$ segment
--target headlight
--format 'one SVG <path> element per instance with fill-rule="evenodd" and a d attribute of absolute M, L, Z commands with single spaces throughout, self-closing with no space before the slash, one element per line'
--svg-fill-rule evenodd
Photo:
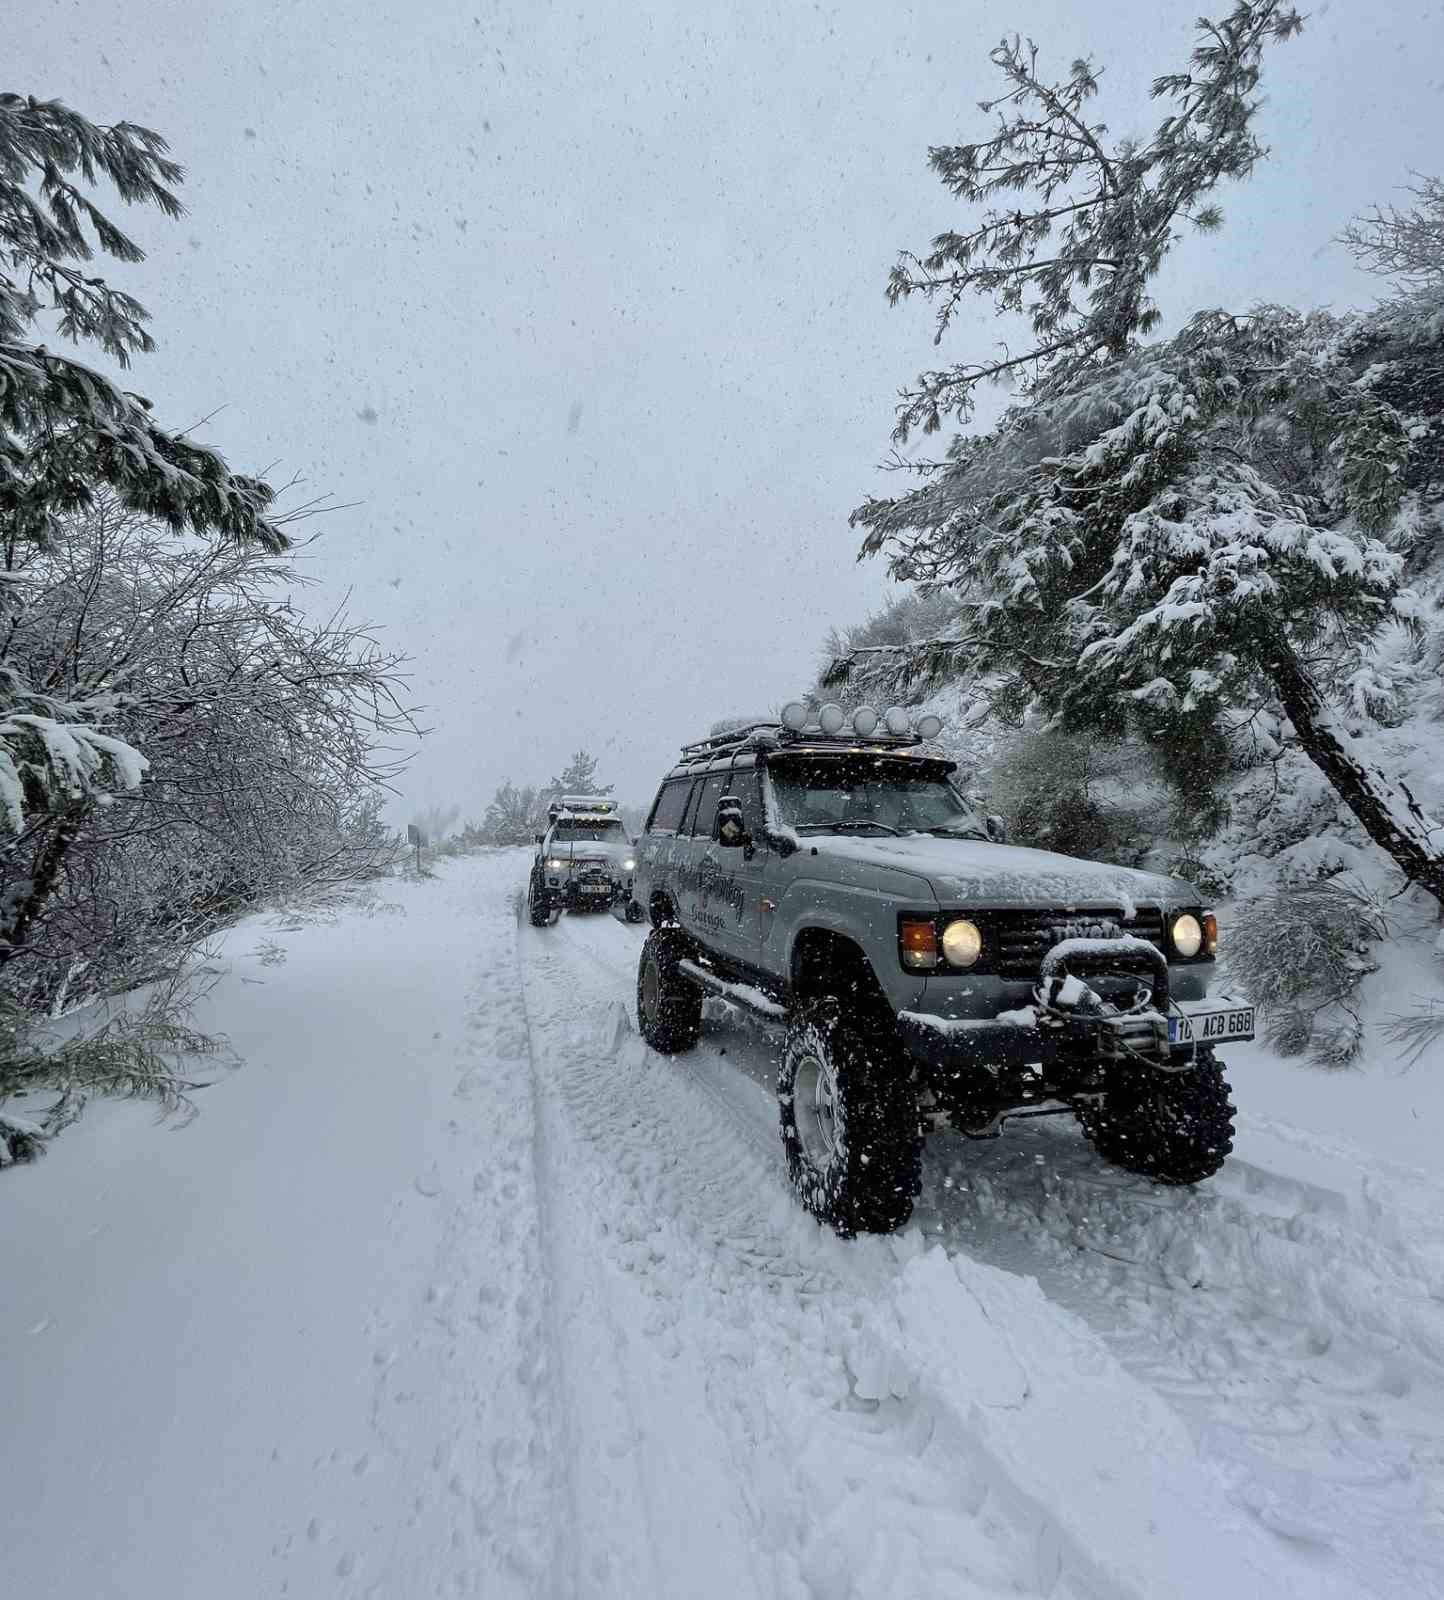
<path fill-rule="evenodd" d="M 562 859 L 554 858 L 548 860 L 547 864 L 548 870 L 555 872 L 562 870 L 566 863 Z"/>
<path fill-rule="evenodd" d="M 1196 956 L 1202 948 L 1204 937 L 1203 929 L 1198 919 L 1190 913 L 1184 913 L 1175 919 L 1171 927 L 1171 939 L 1176 953 L 1187 960 Z"/>
<path fill-rule="evenodd" d="M 945 958 L 951 966 L 966 968 L 975 964 L 982 952 L 982 937 L 977 925 L 966 919 L 960 918 L 949 922 L 943 933 L 942 947 Z"/>
<path fill-rule="evenodd" d="M 635 859 L 629 858 L 623 861 L 623 870 L 628 871 L 634 871 L 636 864 Z"/>

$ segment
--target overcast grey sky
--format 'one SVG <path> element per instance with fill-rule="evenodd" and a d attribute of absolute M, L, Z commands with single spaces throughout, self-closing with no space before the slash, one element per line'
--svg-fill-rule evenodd
<path fill-rule="evenodd" d="M 183 221 L 131 216 L 151 260 L 107 273 L 150 306 L 161 348 L 128 378 L 177 427 L 224 406 L 203 436 L 240 468 L 290 474 L 357 506 L 328 519 L 315 563 L 318 607 L 342 594 L 415 658 L 413 687 L 434 728 L 404 785 L 410 801 L 453 800 L 475 815 L 500 779 L 544 780 L 584 744 L 628 798 L 647 795 L 678 744 L 718 716 L 764 708 L 806 686 L 825 630 L 875 609 L 885 590 L 879 567 L 857 567 L 846 515 L 881 479 L 896 388 L 936 359 L 926 307 L 887 309 L 882 290 L 894 254 L 959 221 L 959 212 L 926 169 L 927 145 L 980 137 L 995 76 L 985 53 L 1005 31 L 1032 35 L 1058 70 L 1087 52 L 1108 68 L 1098 112 L 1118 134 L 1153 126 L 1148 81 L 1183 64 L 1201 0 L 965 0 L 686 3 L 627 0 L 42 0 L 8 9 L 4 89 L 63 99 L 98 121 L 135 120 L 162 131 L 190 172 Z M 1361 302 L 1375 292 L 1331 239 L 1351 215 L 1443 164 L 1444 0 L 1323 0 L 1300 38 L 1268 53 L 1261 130 L 1274 153 L 1249 185 L 1224 191 L 1225 231 L 1179 250 L 1159 290 L 1171 321 L 1204 304 Z M 956 358 L 993 342 L 982 308 L 942 348 Z"/>

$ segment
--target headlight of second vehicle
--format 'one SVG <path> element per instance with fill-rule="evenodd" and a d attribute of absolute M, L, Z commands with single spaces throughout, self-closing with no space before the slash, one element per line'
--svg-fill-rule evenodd
<path fill-rule="evenodd" d="M 1204 939 L 1203 929 L 1198 919 L 1192 913 L 1183 913 L 1174 920 L 1171 927 L 1171 939 L 1175 952 L 1186 960 L 1197 956 L 1203 945 Z"/>
<path fill-rule="evenodd" d="M 634 858 L 628 858 L 623 861 L 623 870 L 630 872 L 635 869 L 636 863 Z"/>
<path fill-rule="evenodd" d="M 943 955 L 951 966 L 963 968 L 970 967 L 976 963 L 982 951 L 982 936 L 977 926 L 968 919 L 958 918 L 949 922 L 943 932 L 942 943 Z"/>
<path fill-rule="evenodd" d="M 565 862 L 561 859 L 557 858 L 552 858 L 547 861 L 547 869 L 554 872 L 560 871 L 565 866 Z"/>

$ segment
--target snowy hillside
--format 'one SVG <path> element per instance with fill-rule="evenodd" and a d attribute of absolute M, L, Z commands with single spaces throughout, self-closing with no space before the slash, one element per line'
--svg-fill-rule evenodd
<path fill-rule="evenodd" d="M 698 1054 L 667 1060 L 642 1046 L 630 1015 L 641 931 L 604 916 L 520 926 L 527 855 L 517 850 L 443 863 L 439 880 L 395 884 L 386 903 L 317 925 L 242 924 L 226 938 L 225 974 L 199 1020 L 229 1034 L 245 1065 L 204 1091 L 202 1116 L 175 1132 L 135 1105 L 100 1104 L 39 1163 L 8 1174 L 0 1231 L 0 1401 L 9 1463 L 2 1540 L 8 1588 L 31 1596 L 499 1596 L 936 1597 L 1402 1597 L 1444 1593 L 1444 1193 L 1433 1170 L 1444 1100 L 1430 1065 L 1324 1077 L 1245 1046 L 1229 1056 L 1241 1117 L 1235 1158 L 1197 1192 L 1165 1190 L 1099 1165 L 1072 1126 L 1017 1130 L 995 1144 L 935 1138 L 917 1219 L 903 1235 L 842 1243 L 804 1217 L 789 1191 L 776 1126 L 774 1038 L 714 1004 Z"/>

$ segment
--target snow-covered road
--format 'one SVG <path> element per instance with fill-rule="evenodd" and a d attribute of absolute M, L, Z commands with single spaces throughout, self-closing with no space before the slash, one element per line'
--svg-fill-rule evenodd
<path fill-rule="evenodd" d="M 184 1130 L 157 1129 L 143 1108 L 100 1105 L 39 1164 L 0 1180 L 0 1551 L 7 1590 L 33 1597 L 643 1597 L 967 1597 L 1030 1594 L 1080 1600 L 1444 1595 L 1444 1207 L 1438 1187 L 1313 1130 L 1245 1117 L 1238 1159 L 1196 1194 L 1165 1191 L 1098 1165 L 1071 1127 L 1031 1125 L 987 1145 L 935 1139 L 916 1225 L 897 1238 L 839 1243 L 801 1214 L 789 1194 L 775 1130 L 774 1037 L 735 1016 L 712 1016 L 697 1053 L 668 1061 L 644 1049 L 629 1018 L 640 931 L 603 916 L 519 927 L 522 854 L 444 863 L 437 881 L 387 886 L 388 904 L 309 926 L 236 929 L 205 1022 L 228 1033 L 246 1064 L 203 1095 L 203 1115 Z M 261 959 L 268 938 L 287 948 L 284 965 Z"/>

